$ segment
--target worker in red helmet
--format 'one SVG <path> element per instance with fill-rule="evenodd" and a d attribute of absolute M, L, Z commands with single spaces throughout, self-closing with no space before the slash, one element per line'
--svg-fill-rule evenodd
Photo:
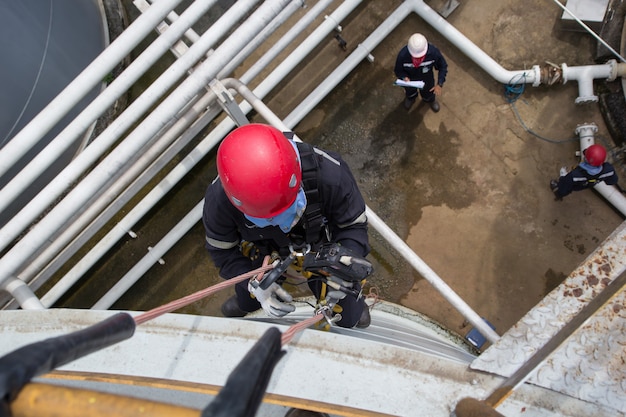
<path fill-rule="evenodd" d="M 293 248 L 301 248 L 309 245 L 314 252 L 327 243 L 334 243 L 358 257 L 364 258 L 369 252 L 365 203 L 347 164 L 338 154 L 288 139 L 286 134 L 271 126 L 260 124 L 250 124 L 235 129 L 221 143 L 216 157 L 218 176 L 206 191 L 203 212 L 203 222 L 206 234 L 206 248 L 220 272 L 221 277 L 229 279 L 259 267 L 266 255 L 278 254 L 284 260 Z M 252 286 L 245 281 L 235 285 L 235 295 L 222 304 L 222 313 L 228 317 L 241 317 L 260 308 L 271 316 L 280 317 L 294 310 L 290 295 L 276 282 L 264 290 Z M 368 309 L 362 297 L 348 295 L 337 303 L 343 308 L 338 325 L 345 327 L 367 327 L 370 321 Z M 322 289 L 321 282 L 309 278 L 308 285 L 319 299 Z M 360 293 L 360 284 L 355 282 L 354 289 Z"/>
<path fill-rule="evenodd" d="M 446 80 L 448 69 L 448 64 L 444 57 L 438 48 L 427 41 L 426 37 L 420 33 L 414 33 L 409 38 L 406 45 L 401 48 L 397 55 L 394 68 L 394 72 L 397 78 L 404 81 L 420 81 L 424 82 L 424 86 L 420 89 L 412 87 L 404 87 L 405 93 L 404 108 L 409 110 L 417 99 L 420 94 L 423 102 L 428 103 L 432 110 L 436 113 L 441 109 L 436 97 L 441 95 L 443 86 Z M 434 73 L 436 69 L 437 75 L 436 80 Z"/>
<path fill-rule="evenodd" d="M 574 191 L 580 191 L 594 186 L 599 182 L 603 182 L 609 185 L 617 185 L 618 177 L 614 168 L 610 163 L 606 162 L 606 157 L 607 153 L 605 148 L 598 144 L 594 144 L 583 150 L 583 161 L 569 172 L 564 168 L 561 169 L 561 175 L 559 179 L 550 181 L 550 187 L 554 194 L 556 199 L 560 200 Z"/>

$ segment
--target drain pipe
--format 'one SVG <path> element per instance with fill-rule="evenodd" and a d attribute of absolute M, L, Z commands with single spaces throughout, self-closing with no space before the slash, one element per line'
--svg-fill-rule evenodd
<path fill-rule="evenodd" d="M 76 158 L 30 202 L 0 230 L 0 250 L 4 249 L 18 236 L 31 225 L 33 221 L 57 199 L 71 185 L 115 144 L 119 137 L 135 124 L 140 117 L 154 105 L 156 101 L 195 65 L 215 42 L 218 35 L 226 32 L 254 7 L 259 0 L 240 0 L 211 27 L 216 30 L 208 32 L 166 71 L 138 98 L 97 137 L 95 141 Z M 113 153 L 123 158 L 131 158 L 141 147 L 152 139 L 153 135 L 135 129 L 130 140 L 128 136 L 117 148 L 129 147 L 130 151 L 116 151 Z M 101 167 L 107 172 L 106 177 L 117 174 L 100 162 Z M 168 123 L 169 118 L 158 122 L 159 128 Z M 97 188 L 91 187 L 91 193 L 97 192 Z M 113 162 L 114 165 L 122 166 L 122 162 Z M 205 62 L 214 63 L 213 58 Z M 67 216 L 69 212 L 60 215 Z M 224 65 L 225 61 L 218 64 Z"/>
<path fill-rule="evenodd" d="M 611 204 L 625 216 L 626 216 L 626 198 L 622 192 L 614 185 L 608 185 L 603 182 L 599 182 L 592 188 L 600 194 Z M 581 155 L 581 160 L 582 162 L 584 150 L 595 143 L 594 135 L 598 130 L 597 125 L 593 123 L 578 125 L 574 132 L 579 136 Z"/>
<path fill-rule="evenodd" d="M 100 94 L 34 158 L 0 190 L 0 213 L 27 188 L 72 145 L 77 138 L 84 133 L 86 129 L 142 76 L 185 32 L 191 26 L 214 4 L 216 0 L 205 2 L 194 2 L 166 32 L 160 36 L 138 57 Z M 140 113 L 133 110 L 134 117 L 139 117 Z"/>
<path fill-rule="evenodd" d="M 209 60 L 197 67 L 192 74 L 143 121 L 112 154 L 108 156 L 89 174 L 40 222 L 0 259 L 0 270 L 4 274 L 0 279 L 0 288 L 5 289 L 5 283 L 41 245 L 62 227 L 72 214 L 78 211 L 94 194 L 99 192 L 101 187 L 142 147 L 142 138 L 151 138 L 169 122 L 181 108 L 185 107 L 206 85 L 221 68 L 222 64 L 232 58 L 234 52 L 251 40 L 255 32 L 260 31 L 290 0 L 264 2 L 248 19 L 245 24 L 240 26 L 214 53 Z"/>
<path fill-rule="evenodd" d="M 158 2 L 143 15 L 136 20 L 60 93 L 10 141 L 0 150 L 0 177 L 4 174 L 14 165 L 37 143 L 90 91 L 96 86 L 100 84 L 107 74 L 133 50 L 164 18 L 182 0 L 164 0 Z"/>

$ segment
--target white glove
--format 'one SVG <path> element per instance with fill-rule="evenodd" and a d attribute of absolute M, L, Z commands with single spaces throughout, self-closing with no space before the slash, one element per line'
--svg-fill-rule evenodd
<path fill-rule="evenodd" d="M 293 300 L 292 296 L 278 284 L 274 281 L 268 288 L 264 290 L 260 286 L 256 288 L 249 283 L 248 288 L 249 292 L 258 300 L 266 314 L 273 317 L 282 317 L 291 312 L 295 311 L 295 306 L 287 303 Z M 286 302 L 281 302 L 278 298 L 279 297 Z"/>

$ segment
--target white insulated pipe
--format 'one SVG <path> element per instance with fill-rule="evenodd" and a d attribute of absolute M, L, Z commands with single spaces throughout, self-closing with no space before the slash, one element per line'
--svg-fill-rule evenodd
<path fill-rule="evenodd" d="M 158 2 L 136 20 L 88 66 L 8 143 L 0 151 L 0 177 L 4 174 L 16 163 L 37 143 L 87 94 L 104 79 L 106 75 L 134 49 L 181 0 L 163 0 Z"/>
<path fill-rule="evenodd" d="M 0 213 L 27 188 L 74 143 L 77 138 L 95 121 L 151 67 L 215 2 L 215 0 L 194 2 L 190 6 L 168 30 L 161 35 L 139 56 L 97 97 L 34 158 L 0 190 Z M 140 112 L 134 111 L 134 115 L 139 116 Z"/>
<path fill-rule="evenodd" d="M 121 169 L 128 159 L 141 149 L 144 138 L 150 138 L 168 123 L 180 109 L 185 107 L 208 83 L 229 59 L 254 36 L 255 31 L 260 31 L 290 0 L 281 0 L 264 3 L 226 41 L 222 43 L 209 60 L 198 66 L 188 78 L 148 116 L 143 121 L 114 152 L 110 154 L 58 204 L 40 222 L 0 259 L 0 270 L 3 274 L 0 278 L 0 288 L 4 288 L 4 284 L 42 244 L 62 227 L 72 214 L 78 212 L 101 187 Z M 240 0 L 233 7 L 245 2 Z"/>
<path fill-rule="evenodd" d="M 28 285 L 19 279 L 11 278 L 5 284 L 6 291 L 10 293 L 20 305 L 24 309 L 38 310 L 45 309 L 44 305 L 40 301 Z"/>
<path fill-rule="evenodd" d="M 138 98 L 119 116 L 76 158 L 30 202 L 0 230 L 0 250 L 4 249 L 18 236 L 31 225 L 34 220 L 45 210 L 93 164 L 110 149 L 124 132 L 128 129 L 170 88 L 182 77 L 187 74 L 188 70 L 199 61 L 214 44 L 220 34 L 225 33 L 257 4 L 259 0 L 242 0 L 235 3 L 188 51 L 173 64 Z M 114 151 L 122 158 L 129 158 L 138 152 L 139 148 L 150 141 L 153 136 L 148 128 L 143 131 L 136 129 L 123 141 L 132 151 Z M 159 128 L 154 133 L 169 122 L 171 118 L 158 121 Z M 107 178 L 116 175 L 116 171 L 105 168 Z M 93 194 L 99 192 L 100 180 L 97 187 L 90 187 L 89 193 Z M 112 162 L 118 167 L 124 165 L 120 162 Z M 49 221 L 59 223 L 58 219 Z M 60 215 L 69 217 L 69 213 Z"/>
<path fill-rule="evenodd" d="M 226 78 L 235 69 L 254 51 L 279 27 L 297 10 L 305 6 L 304 0 L 294 0 L 285 7 L 272 21 L 243 48 L 239 52 L 231 61 L 227 63 L 221 71 L 217 74 L 215 78 L 218 79 Z"/>
<path fill-rule="evenodd" d="M 286 32 L 284 36 L 279 39 L 269 50 L 250 67 L 240 79 L 246 85 L 259 74 L 271 61 L 277 57 L 280 52 L 284 50 L 286 46 L 290 43 L 307 27 L 312 23 L 317 16 L 331 4 L 335 0 L 318 0 L 313 7 Z M 227 76 L 229 76 L 231 72 L 218 73 L 217 79 L 222 79 Z M 304 48 L 300 44 L 297 49 Z"/>
<path fill-rule="evenodd" d="M 197 213 L 202 213 L 203 199 L 198 204 L 159 241 L 154 247 L 119 280 L 116 283 L 110 290 L 93 305 L 91 309 L 101 310 L 105 310 L 111 307 L 119 298 L 123 294 L 142 276 L 177 242 L 194 226 L 196 225 L 199 219 Z"/>

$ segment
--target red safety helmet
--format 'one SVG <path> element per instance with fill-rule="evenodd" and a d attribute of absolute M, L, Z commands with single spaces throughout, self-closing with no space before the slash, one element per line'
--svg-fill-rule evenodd
<path fill-rule="evenodd" d="M 597 167 L 602 166 L 606 158 L 606 151 L 604 147 L 597 144 L 593 144 L 584 150 L 583 153 L 587 162 L 591 165 Z"/>
<path fill-rule="evenodd" d="M 231 202 L 243 213 L 253 217 L 264 218 L 274 217 L 289 207 L 295 200 L 300 187 L 302 173 L 296 150 L 282 132 L 272 126 L 260 124 L 248 124 L 233 130 L 222 142 L 217 153 L 217 170 L 226 193 Z"/>

